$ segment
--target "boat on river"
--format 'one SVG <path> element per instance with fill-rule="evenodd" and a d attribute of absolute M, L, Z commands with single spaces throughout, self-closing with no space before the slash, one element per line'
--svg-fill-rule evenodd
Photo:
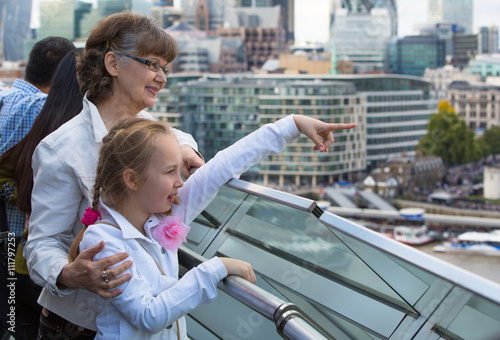
<path fill-rule="evenodd" d="M 428 234 L 428 230 L 426 225 L 422 225 L 420 226 L 398 226 L 394 228 L 393 235 L 394 239 L 398 241 L 406 244 L 415 246 L 427 244 L 435 240 Z"/>
<path fill-rule="evenodd" d="M 440 245 L 433 247 L 433 252 L 455 253 L 474 254 L 485 255 L 500 256 L 500 230 L 495 230 L 488 233 L 486 232 L 466 232 L 459 235 L 450 241 L 444 242 Z"/>

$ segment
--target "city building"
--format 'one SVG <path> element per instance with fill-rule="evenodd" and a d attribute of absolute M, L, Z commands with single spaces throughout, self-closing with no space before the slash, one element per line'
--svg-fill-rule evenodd
<path fill-rule="evenodd" d="M 454 53 L 454 41 L 453 39 L 455 35 L 465 34 L 465 28 L 461 25 L 456 23 L 440 22 L 432 22 L 430 23 L 420 24 L 415 26 L 420 35 L 433 36 L 437 36 L 441 40 L 445 41 L 445 57 L 451 61 L 451 59 Z"/>
<path fill-rule="evenodd" d="M 341 8 L 347 9 L 349 13 L 359 13 L 357 12 L 369 13 L 373 9 L 386 9 L 388 12 L 390 22 L 391 32 L 391 36 L 397 36 L 398 32 L 397 2 L 393 0 L 333 0 L 329 1 L 330 5 L 330 23 L 328 24 L 332 27 L 334 23 L 336 18 L 337 10 Z"/>
<path fill-rule="evenodd" d="M 490 53 L 490 41 L 489 28 L 485 26 L 483 26 L 482 28 L 481 26 L 478 36 L 478 54 L 486 54 Z"/>
<path fill-rule="evenodd" d="M 217 36 L 224 38 L 237 38 L 243 40 L 245 44 L 245 59 L 247 63 L 248 70 L 258 69 L 269 59 L 277 59 L 281 53 L 287 52 L 288 48 L 285 37 L 285 31 L 281 23 L 281 10 L 279 5 L 272 7 L 236 8 L 237 20 L 217 30 Z"/>
<path fill-rule="evenodd" d="M 179 49 L 179 53 L 171 65 L 172 71 L 177 72 L 200 72 L 223 73 L 241 73 L 247 71 L 247 64 L 245 58 L 245 48 L 243 40 L 236 38 L 223 38 L 208 35 L 205 31 L 199 30 L 190 25 L 183 22 L 180 22 L 166 29 L 176 41 Z"/>
<path fill-rule="evenodd" d="M 32 0 L 18 0 L 14 1 L 2 1 L 0 4 L 0 64 L 4 61 L 18 61 L 23 59 L 26 60 L 24 50 L 24 41 L 31 38 L 30 20 L 26 18 L 31 18 L 32 4 Z"/>
<path fill-rule="evenodd" d="M 160 6 L 156 5 L 151 8 L 151 16 L 156 19 L 160 26 L 164 28 L 167 28 L 175 24 L 181 20 L 183 16 L 183 12 L 181 8 L 170 6 Z"/>
<path fill-rule="evenodd" d="M 285 73 L 298 73 L 321 74 L 327 74 L 330 72 L 331 64 L 331 57 L 330 53 L 313 53 L 309 54 L 305 52 L 298 51 L 293 54 L 279 54 L 279 67 L 284 70 Z"/>
<path fill-rule="evenodd" d="M 261 182 L 265 185 L 310 185 L 315 186 L 320 183 L 331 183 L 345 177 L 350 178 L 366 168 L 366 112 L 364 96 L 356 93 L 356 89 L 351 83 L 326 80 L 302 79 L 286 75 L 257 75 L 217 77 L 213 75 L 173 85 L 159 94 L 158 105 L 154 111 L 178 114 L 184 117 L 190 117 L 183 129 L 192 133 L 198 143 L 199 148 L 207 161 L 217 152 L 261 126 L 292 113 L 310 115 L 328 122 L 349 123 L 357 122 L 357 128 L 349 131 L 335 131 L 335 143 L 326 154 L 313 152 L 311 143 L 307 142 L 307 138 L 302 138 L 291 144 L 279 155 L 269 157 L 247 173 L 253 180 Z"/>
<path fill-rule="evenodd" d="M 449 85 L 454 81 L 461 80 L 465 80 L 471 83 L 477 83 L 481 81 L 481 76 L 478 74 L 473 74 L 468 70 L 461 70 L 457 68 L 452 65 L 446 65 L 443 67 L 434 69 L 426 68 L 423 79 L 431 83 L 431 97 L 437 98 L 440 101 L 444 100 L 448 98 L 447 93 Z M 499 64 L 500 66 L 500 59 Z"/>
<path fill-rule="evenodd" d="M 427 125 L 431 115 L 437 110 L 437 100 L 430 95 L 431 84 L 419 77 L 399 75 L 338 75 L 334 78 L 353 82 L 358 92 L 366 95 L 367 138 L 367 169 L 371 170 L 379 167 L 382 162 L 387 164 L 387 159 L 404 153 L 411 158 L 416 155 L 415 148 L 419 141 L 427 132 Z"/>
<path fill-rule="evenodd" d="M 87 2 L 68 0 L 63 0 L 59 1 L 44 1 L 40 2 L 40 27 L 38 33 L 38 39 L 43 39 L 52 36 L 60 36 L 73 41 L 82 36 L 81 20 L 92 11 L 92 4 Z"/>
<path fill-rule="evenodd" d="M 152 6 L 152 2 L 148 0 L 97 0 L 96 7 L 89 1 L 71 0 L 47 0 L 40 2 L 40 25 L 38 39 L 42 39 L 51 36 L 61 36 L 73 41 L 84 40 L 86 39 L 90 30 L 99 19 L 105 16 L 127 9 L 133 10 L 150 16 Z"/>
<path fill-rule="evenodd" d="M 485 80 L 489 77 L 500 77 L 500 54 L 490 54 L 488 55 L 477 55 L 474 59 L 470 61 L 468 65 L 465 69 L 468 73 L 477 74 L 481 76 L 482 80 Z"/>
<path fill-rule="evenodd" d="M 489 32 L 489 46 L 490 52 L 488 53 L 499 53 L 499 36 L 498 27 L 496 26 L 491 26 Z"/>
<path fill-rule="evenodd" d="M 392 35 L 391 30 L 391 18 L 389 14 L 389 10 L 385 8 L 374 8 L 367 12 L 357 12 L 351 11 L 347 8 L 338 8 L 335 12 L 335 17 L 330 38 L 330 46 L 332 46 L 332 53 L 336 53 L 336 60 L 345 61 L 352 61 L 355 73 L 365 73 L 382 72 L 386 69 L 387 48 Z"/>
<path fill-rule="evenodd" d="M 188 24 L 210 35 L 216 36 L 227 39 L 240 39 L 244 41 L 245 49 L 245 61 L 247 64 L 248 70 L 260 68 L 268 59 L 277 59 L 279 54 L 287 51 L 288 45 L 286 39 L 286 32 L 283 26 L 283 19 L 281 6 L 265 7 L 234 7 L 222 0 L 192 0 L 183 2 L 184 17 L 184 21 Z"/>
<path fill-rule="evenodd" d="M 160 105 L 154 111 L 172 114 L 177 113 L 195 118 L 188 118 L 192 125 L 182 127 L 195 136 L 203 153 L 210 157 L 217 151 L 257 128 L 260 123 L 267 122 L 266 116 L 274 117 L 291 113 L 309 114 L 320 118 L 325 117 L 343 122 L 354 122 L 358 123 L 355 140 L 358 144 L 340 145 L 347 154 L 337 159 L 329 160 L 331 167 L 320 170 L 313 167 L 311 171 L 317 174 L 315 181 L 329 181 L 329 176 L 323 175 L 330 171 L 334 178 L 342 173 L 353 173 L 360 168 L 370 170 L 378 167 L 390 157 L 397 156 L 403 152 L 411 157 L 415 155 L 414 149 L 418 142 L 427 132 L 426 126 L 432 113 L 436 112 L 437 100 L 430 97 L 430 83 L 418 77 L 399 75 L 356 75 L 258 74 L 235 77 L 208 75 L 177 82 L 174 87 L 169 79 L 168 88 L 160 94 Z M 305 167 L 306 175 L 298 180 L 313 181 L 308 174 L 311 167 Z M 273 172 L 269 168 L 267 177 L 276 181 L 277 172 Z M 290 177 L 278 177 L 277 181 L 290 182 Z M 332 91 L 344 91 L 345 95 L 334 95 Z M 339 84 L 350 85 L 346 89 Z M 352 121 L 351 115 L 357 119 Z M 303 158 L 306 162 L 311 159 Z"/>
<path fill-rule="evenodd" d="M 388 166 L 390 173 L 394 175 L 400 185 L 401 192 L 398 194 L 412 193 L 416 187 L 422 192 L 429 191 L 433 191 L 437 183 L 441 183 L 445 172 L 444 162 L 440 157 L 429 155 L 431 156 L 424 156 L 418 152 L 415 157 L 408 157 L 405 153 L 399 156 L 393 157 L 388 160 Z"/>
<path fill-rule="evenodd" d="M 478 54 L 495 54 L 499 52 L 499 40 L 498 27 L 494 26 L 488 27 L 484 26 L 480 28 L 478 40 Z"/>
<path fill-rule="evenodd" d="M 370 174 L 363 179 L 363 189 L 368 189 L 377 194 L 383 197 L 388 198 L 392 198 L 398 195 L 399 191 L 399 185 L 398 181 L 394 175 L 389 172 L 389 168 L 377 168 L 372 170 Z"/>
<path fill-rule="evenodd" d="M 391 43 L 395 45 L 390 50 L 392 55 L 391 60 L 395 63 L 390 67 L 393 73 L 417 76 L 423 76 L 426 68 L 438 68 L 445 65 L 446 49 L 445 41 L 441 39 L 436 35 L 419 35 L 417 36 L 407 36 Z"/>
<path fill-rule="evenodd" d="M 500 199 L 500 164 L 494 164 L 496 165 L 484 166 L 484 174 L 483 178 L 484 198 L 489 199 L 496 200 Z"/>
<path fill-rule="evenodd" d="M 448 22 L 459 23 L 465 27 L 465 33 L 469 34 L 473 34 L 473 0 L 428 0 L 428 22 Z"/>
<path fill-rule="evenodd" d="M 466 123 L 469 128 L 475 130 L 479 133 L 494 126 L 500 126 L 500 87 L 496 86 L 480 85 L 473 85 L 466 81 L 456 81 L 450 84 L 448 91 L 448 102 L 454 107 L 455 111 Z"/>
<path fill-rule="evenodd" d="M 453 37 L 453 56 L 451 62 L 453 66 L 462 68 L 468 65 L 469 61 L 473 59 L 478 53 L 478 34 L 455 34 Z"/>
<path fill-rule="evenodd" d="M 224 23 L 234 18 L 234 6 L 232 6 L 227 2 L 223 0 L 187 0 L 182 2 L 182 7 L 184 14 L 184 21 L 200 30 L 204 31 L 212 35 L 216 35 L 216 30 L 224 26 Z"/>
<path fill-rule="evenodd" d="M 281 15 L 283 27 L 285 31 L 285 36 L 286 42 L 292 42 L 294 39 L 294 0 L 236 0 L 236 7 L 271 7 L 279 5 L 281 9 Z"/>

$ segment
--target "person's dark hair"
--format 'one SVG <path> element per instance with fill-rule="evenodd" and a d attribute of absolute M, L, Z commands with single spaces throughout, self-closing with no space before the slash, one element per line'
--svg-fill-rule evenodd
<path fill-rule="evenodd" d="M 112 77 L 107 71 L 104 64 L 104 56 L 109 51 L 115 51 L 121 62 L 131 62 L 124 54 L 141 57 L 151 54 L 164 59 L 169 63 L 173 61 L 177 54 L 177 45 L 174 39 L 151 18 L 127 10 L 107 16 L 99 20 L 90 32 L 84 51 L 77 62 L 77 71 L 82 93 L 87 93 L 87 98 L 96 105 L 112 94 Z"/>
<path fill-rule="evenodd" d="M 42 139 L 79 113 L 82 109 L 83 105 L 83 95 L 80 93 L 76 75 L 76 55 L 82 51 L 71 50 L 60 63 L 54 76 L 46 102 L 27 135 L 18 143 L 4 154 L 7 157 L 9 153 L 18 152 L 17 161 L 14 168 L 15 180 L 17 187 L 17 207 L 22 211 L 26 213 L 31 213 L 31 197 L 33 186 L 32 156 L 36 147 Z"/>
<path fill-rule="evenodd" d="M 68 39 L 60 37 L 48 37 L 36 43 L 31 50 L 25 72 L 25 80 L 35 85 L 44 86 L 50 85 L 53 76 L 56 70 L 58 65 L 67 53 L 76 49 L 75 45 Z"/>

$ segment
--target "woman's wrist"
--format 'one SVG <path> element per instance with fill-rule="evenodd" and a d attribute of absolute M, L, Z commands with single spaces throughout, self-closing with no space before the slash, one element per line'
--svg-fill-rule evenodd
<path fill-rule="evenodd" d="M 69 272 L 69 268 L 67 267 L 71 266 L 71 263 L 68 263 L 68 264 L 64 266 L 57 278 L 56 282 L 56 286 L 60 289 L 66 289 L 71 287 L 71 286 L 68 281 L 70 281 L 71 276 Z M 77 287 L 72 287 L 75 288 Z"/>

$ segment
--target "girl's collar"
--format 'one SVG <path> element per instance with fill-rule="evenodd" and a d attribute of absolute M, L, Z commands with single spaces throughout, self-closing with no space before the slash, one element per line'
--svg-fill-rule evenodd
<path fill-rule="evenodd" d="M 107 206 L 100 199 L 100 208 L 102 216 L 102 220 L 105 221 L 110 219 L 114 221 L 120 227 L 124 239 L 144 239 L 150 242 L 154 242 L 151 237 L 150 229 L 158 224 L 160 220 L 157 216 L 153 214 L 149 217 L 144 226 L 146 233 L 147 237 L 145 236 L 138 230 L 124 217 L 120 213 L 113 209 Z"/>

